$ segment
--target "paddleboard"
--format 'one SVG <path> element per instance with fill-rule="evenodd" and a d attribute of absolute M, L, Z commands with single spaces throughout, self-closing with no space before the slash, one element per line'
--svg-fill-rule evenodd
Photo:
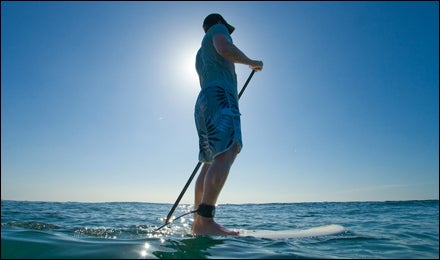
<path fill-rule="evenodd" d="M 301 238 L 319 237 L 322 236 L 337 235 L 342 233 L 346 231 L 346 230 L 343 226 L 335 224 L 332 224 L 300 230 L 275 230 L 277 231 L 271 230 L 246 230 L 242 229 L 238 230 L 240 232 L 239 236 L 250 236 L 259 238 L 278 239 Z"/>

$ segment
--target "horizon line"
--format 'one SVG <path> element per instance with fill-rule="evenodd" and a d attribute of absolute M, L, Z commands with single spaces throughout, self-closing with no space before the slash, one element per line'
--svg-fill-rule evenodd
<path fill-rule="evenodd" d="M 413 199 L 391 200 L 363 200 L 341 201 L 314 201 L 292 202 L 266 202 L 258 203 L 254 202 L 240 203 L 219 203 L 215 205 L 244 205 L 267 204 L 290 204 L 313 203 L 348 203 L 371 202 L 399 202 L 422 201 L 440 201 L 437 197 L 436 199 Z M 134 203 L 157 204 L 166 204 L 173 205 L 173 203 L 163 202 L 156 202 L 134 201 L 88 201 L 90 202 L 82 201 L 55 201 L 33 200 L 23 200 L 5 199 L 1 199 L 1 201 L 28 202 L 32 202 L 55 203 Z M 191 205 L 194 203 L 181 203 L 177 205 Z"/>

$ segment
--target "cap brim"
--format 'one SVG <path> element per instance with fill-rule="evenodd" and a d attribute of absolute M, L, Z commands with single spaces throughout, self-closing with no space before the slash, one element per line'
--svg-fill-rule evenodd
<path fill-rule="evenodd" d="M 230 34 L 232 34 L 232 33 L 235 29 L 235 27 L 229 24 L 227 24 L 227 28 Z"/>

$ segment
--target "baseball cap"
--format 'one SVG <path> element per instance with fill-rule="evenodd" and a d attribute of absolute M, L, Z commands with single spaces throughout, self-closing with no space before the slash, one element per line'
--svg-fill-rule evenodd
<path fill-rule="evenodd" d="M 218 21 L 221 21 L 227 28 L 230 34 L 235 30 L 235 27 L 234 27 L 226 22 L 226 21 L 220 14 L 216 13 L 212 13 L 206 17 L 203 23 L 203 27 L 205 30 L 205 32 L 212 26 L 218 23 Z"/>

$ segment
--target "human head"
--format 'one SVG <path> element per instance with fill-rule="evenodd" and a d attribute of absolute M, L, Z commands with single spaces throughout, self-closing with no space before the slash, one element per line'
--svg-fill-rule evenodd
<path fill-rule="evenodd" d="M 226 22 L 226 21 L 220 14 L 216 13 L 212 13 L 206 17 L 203 23 L 203 28 L 205 32 L 206 33 L 209 29 L 212 26 L 219 23 L 224 24 L 227 28 L 230 34 L 232 34 L 232 32 L 236 29 L 231 25 Z"/>

